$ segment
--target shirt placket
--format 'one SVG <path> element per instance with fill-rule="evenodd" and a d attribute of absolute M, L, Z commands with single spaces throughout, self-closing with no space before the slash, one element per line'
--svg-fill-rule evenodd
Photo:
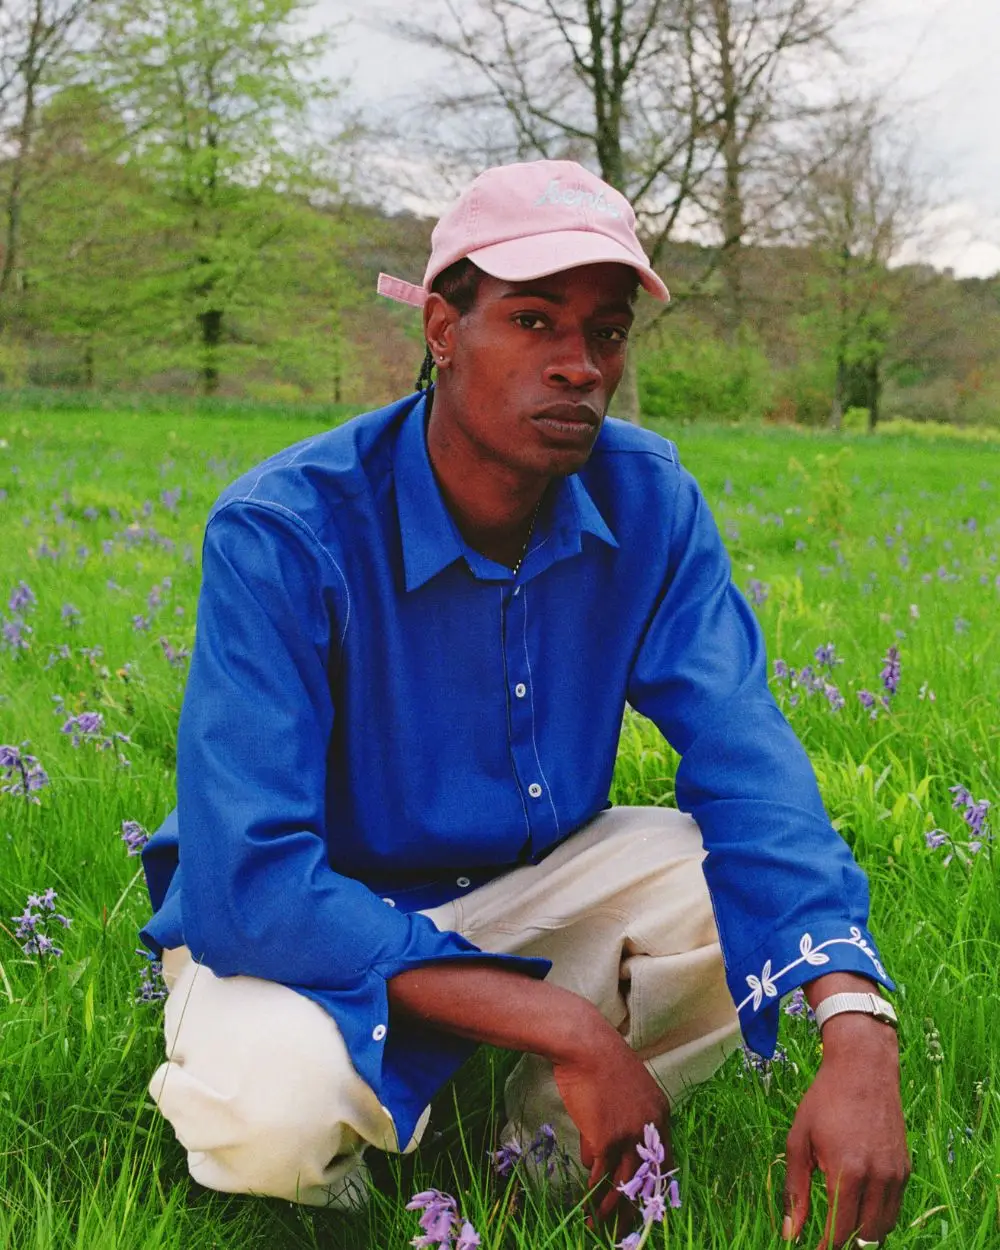
<path fill-rule="evenodd" d="M 539 733 L 537 701 L 538 683 L 545 676 L 532 669 L 529 645 L 529 591 L 526 585 L 518 584 L 505 588 L 502 601 L 503 626 L 502 630 L 508 721 L 509 750 L 512 768 L 525 811 L 532 858 L 558 838 L 558 821 L 554 799 L 544 769 L 542 753 L 544 746 Z"/>

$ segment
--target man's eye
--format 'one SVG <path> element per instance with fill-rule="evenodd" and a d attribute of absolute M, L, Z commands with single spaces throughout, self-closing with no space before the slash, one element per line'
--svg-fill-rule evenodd
<path fill-rule="evenodd" d="M 623 343 L 627 341 L 629 336 L 629 331 L 627 327 L 621 326 L 610 326 L 604 327 L 597 331 L 598 337 L 610 342 Z"/>
<path fill-rule="evenodd" d="M 525 329 L 533 329 L 545 326 L 545 319 L 540 314 L 534 313 L 523 313 L 515 315 L 513 319 L 515 324 Z"/>

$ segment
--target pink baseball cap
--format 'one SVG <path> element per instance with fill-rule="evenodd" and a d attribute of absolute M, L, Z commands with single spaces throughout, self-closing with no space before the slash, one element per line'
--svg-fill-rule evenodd
<path fill-rule="evenodd" d="M 437 276 L 460 259 L 467 258 L 488 275 L 510 282 L 528 281 L 578 266 L 608 262 L 625 264 L 635 269 L 644 288 L 659 301 L 669 301 L 668 289 L 652 268 L 635 232 L 635 212 L 622 194 L 575 162 L 544 160 L 491 168 L 477 177 L 452 208 L 441 217 L 433 231 L 431 255 L 421 287 L 385 274 L 379 275 L 377 292 L 400 302 L 422 308 Z"/>

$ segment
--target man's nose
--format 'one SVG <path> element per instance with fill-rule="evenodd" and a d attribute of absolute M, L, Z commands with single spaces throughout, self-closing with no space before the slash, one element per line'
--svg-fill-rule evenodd
<path fill-rule="evenodd" d="M 544 375 L 546 382 L 550 385 L 584 391 L 592 390 L 601 383 L 602 375 L 591 353 L 586 335 L 565 336 L 560 342 L 559 347 L 546 367 Z"/>

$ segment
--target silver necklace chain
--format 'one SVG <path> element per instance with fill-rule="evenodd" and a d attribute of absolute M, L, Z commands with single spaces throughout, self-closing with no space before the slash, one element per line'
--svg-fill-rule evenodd
<path fill-rule="evenodd" d="M 542 501 L 540 497 L 534 509 L 526 538 L 521 553 L 512 569 L 512 578 L 516 578 L 525 557 L 526 556 Z"/>

